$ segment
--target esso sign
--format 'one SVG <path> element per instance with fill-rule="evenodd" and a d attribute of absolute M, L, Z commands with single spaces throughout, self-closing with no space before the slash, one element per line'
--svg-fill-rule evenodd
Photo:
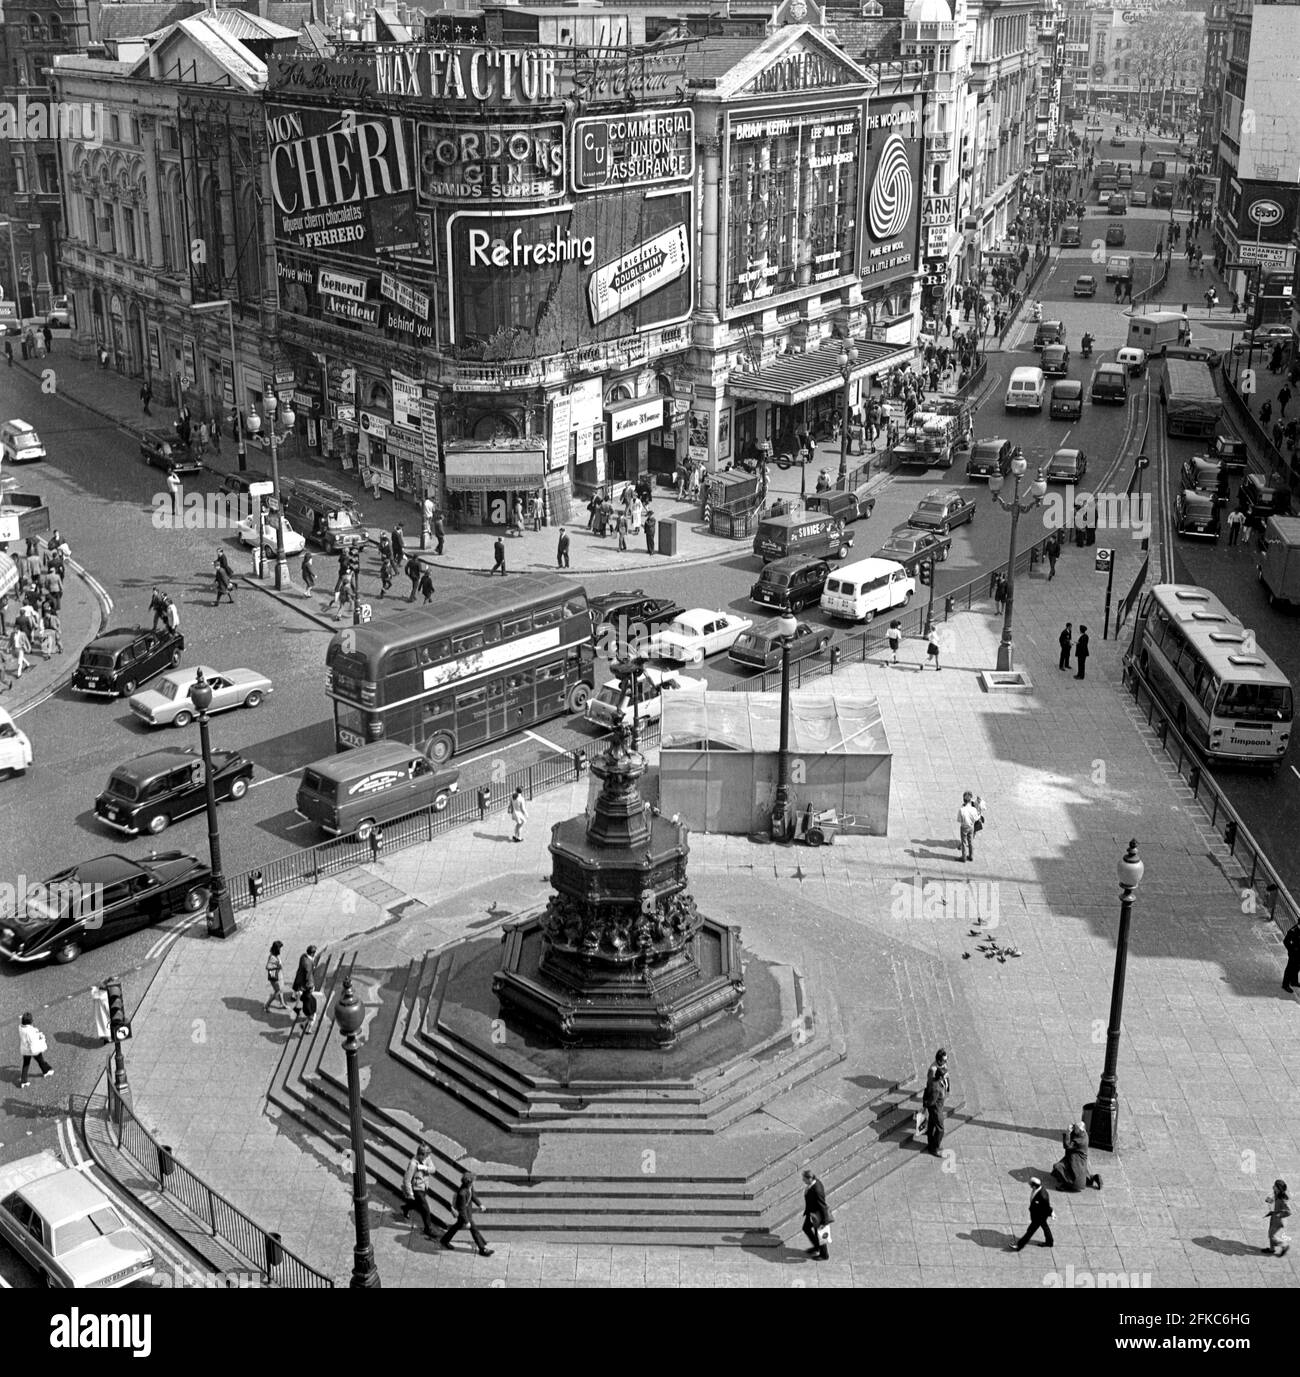
<path fill-rule="evenodd" d="M 1262 227 L 1272 226 L 1280 222 L 1284 214 L 1283 209 L 1277 202 L 1267 199 L 1258 199 L 1252 203 L 1247 212 L 1248 218 L 1254 223 Z"/>

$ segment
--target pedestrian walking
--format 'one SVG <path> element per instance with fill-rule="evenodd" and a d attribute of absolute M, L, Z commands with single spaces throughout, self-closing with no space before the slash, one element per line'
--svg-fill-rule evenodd
<path fill-rule="evenodd" d="M 214 568 L 215 597 L 213 607 L 219 606 L 221 600 L 224 595 L 232 606 L 234 605 L 233 588 L 233 580 L 225 568 L 218 564 Z"/>
<path fill-rule="evenodd" d="M 384 598 L 392 584 L 393 576 L 393 568 L 391 560 L 388 556 L 382 556 L 380 564 L 379 577 L 381 586 L 380 597 Z"/>
<path fill-rule="evenodd" d="M 830 1228 L 833 1218 L 827 1203 L 824 1187 L 811 1169 L 805 1169 L 802 1174 L 804 1185 L 804 1213 L 802 1229 L 810 1244 L 807 1253 L 818 1260 L 829 1260 Z"/>
<path fill-rule="evenodd" d="M 590 530 L 594 530 L 596 517 L 600 504 L 600 499 L 598 495 L 593 495 L 587 505 L 589 516 L 587 527 Z"/>
<path fill-rule="evenodd" d="M 959 838 L 959 862 L 974 861 L 973 850 L 974 835 L 984 827 L 984 808 L 982 798 L 978 798 L 970 791 L 965 791 L 958 812 Z"/>
<path fill-rule="evenodd" d="M 13 368 L 13 351 L 11 341 L 6 337 L 4 343 L 4 350 L 7 366 Z"/>
<path fill-rule="evenodd" d="M 422 1220 L 424 1237 L 432 1240 L 436 1237 L 428 1199 L 434 1173 L 432 1148 L 427 1142 L 420 1142 L 408 1162 L 403 1176 L 402 1191 L 403 1196 L 402 1215 L 403 1220 L 407 1219 L 412 1208 L 418 1211 Z"/>
<path fill-rule="evenodd" d="M 887 636 L 892 658 L 891 663 L 896 664 L 898 660 L 898 655 L 901 639 L 901 622 L 897 619 L 893 619 L 890 624 L 887 632 Z"/>
<path fill-rule="evenodd" d="M 400 522 L 395 525 L 391 533 L 391 541 L 392 555 L 395 565 L 401 567 L 405 553 L 405 546 L 403 530 L 403 526 Z"/>
<path fill-rule="evenodd" d="M 1089 647 L 1089 637 L 1086 625 L 1081 625 L 1080 633 L 1075 646 L 1075 657 L 1077 666 L 1076 679 L 1081 680 L 1085 678 L 1087 660 L 1090 652 Z"/>
<path fill-rule="evenodd" d="M 499 571 L 502 576 L 506 576 L 506 550 L 504 542 L 501 536 L 497 536 L 493 545 L 494 562 L 490 573 L 494 574 Z"/>
<path fill-rule="evenodd" d="M 36 1062 L 44 1077 L 54 1074 L 54 1070 L 48 1063 L 44 1055 L 48 1046 L 46 1037 L 34 1023 L 33 1014 L 25 1011 L 20 1020 L 20 1044 L 21 1066 L 19 1089 L 25 1089 L 29 1084 L 29 1070 L 32 1060 Z"/>
<path fill-rule="evenodd" d="M 174 469 L 168 472 L 165 482 L 172 497 L 174 518 L 179 522 L 182 514 L 182 483 Z"/>
<path fill-rule="evenodd" d="M 441 1248 L 452 1250 L 452 1239 L 463 1228 L 467 1228 L 480 1256 L 489 1257 L 494 1253 L 475 1224 L 474 1211 L 484 1209 L 474 1190 L 474 1174 L 465 1171 L 455 1197 L 456 1219 L 440 1238 Z"/>
<path fill-rule="evenodd" d="M 618 538 L 618 550 L 626 553 L 627 547 L 628 515 L 624 512 L 620 512 L 617 517 L 616 522 L 616 526 Z"/>
<path fill-rule="evenodd" d="M 197 446 L 197 457 L 201 459 L 205 453 L 209 442 L 210 433 L 207 420 L 201 421 L 198 429 Z"/>
<path fill-rule="evenodd" d="M 1287 961 L 1282 980 L 1282 989 L 1291 994 L 1300 983 L 1300 923 L 1292 925 L 1284 935 L 1283 943 L 1287 953 Z"/>
<path fill-rule="evenodd" d="M 441 510 L 435 510 L 433 521 L 433 531 L 436 541 L 435 555 L 442 556 L 444 549 L 446 534 L 443 516 Z"/>
<path fill-rule="evenodd" d="M 1073 640 L 1072 623 L 1067 623 L 1057 639 L 1060 649 L 1058 664 L 1058 670 L 1068 672 Z"/>
<path fill-rule="evenodd" d="M 1057 563 L 1061 549 L 1059 533 L 1046 542 L 1045 551 L 1049 565 L 1049 576 L 1048 581 L 1054 579 Z"/>
<path fill-rule="evenodd" d="M 316 583 L 316 576 L 313 557 L 309 551 L 303 552 L 300 568 L 301 576 L 307 596 L 311 597 Z"/>
<path fill-rule="evenodd" d="M 1031 1192 L 1029 1206 L 1030 1224 L 1025 1234 L 1009 1247 L 1009 1251 L 1019 1251 L 1023 1249 L 1031 1237 L 1041 1229 L 1043 1234 L 1043 1240 L 1039 1246 L 1051 1248 L 1055 1244 L 1049 1225 L 1054 1215 L 1049 1194 L 1038 1177 L 1031 1177 L 1030 1184 Z"/>
<path fill-rule="evenodd" d="M 926 1115 L 927 1152 L 938 1157 L 945 1132 L 946 1097 L 950 1087 L 946 1050 L 941 1048 L 936 1052 L 934 1063 L 929 1067 L 922 1102 Z"/>
<path fill-rule="evenodd" d="M 1277 394 L 1277 398 L 1279 409 L 1279 415 L 1285 417 L 1287 407 L 1292 397 L 1292 390 L 1288 384 L 1283 383 Z"/>
<path fill-rule="evenodd" d="M 31 666 L 26 654 L 32 649 L 29 635 L 22 625 L 15 625 L 10 637 L 10 650 L 15 660 L 14 673 L 14 678 L 21 678 L 23 672 Z"/>
<path fill-rule="evenodd" d="M 1280 1257 L 1285 1255 L 1289 1248 L 1291 1240 L 1285 1228 L 1285 1220 L 1290 1217 L 1291 1211 L 1287 1183 L 1280 1179 L 1275 1181 L 1271 1195 L 1266 1198 L 1267 1212 L 1266 1216 L 1269 1220 L 1268 1244 L 1262 1251 Z"/>
<path fill-rule="evenodd" d="M 927 637 L 927 645 L 926 654 L 928 659 L 932 661 L 937 673 L 941 668 L 939 663 L 940 647 L 936 631 L 931 629 Z"/>
<path fill-rule="evenodd" d="M 508 806 L 508 815 L 513 826 L 512 842 L 521 842 L 523 829 L 528 817 L 528 810 L 522 786 L 518 786 L 513 793 Z"/>
<path fill-rule="evenodd" d="M 57 568 L 51 567 L 41 578 L 41 592 L 43 598 L 55 612 L 60 611 L 63 588 L 63 579 Z"/>
<path fill-rule="evenodd" d="M 1001 615 L 1005 606 L 1008 590 L 1008 582 L 1005 574 L 1000 572 L 994 576 L 994 596 L 997 613 Z"/>
<path fill-rule="evenodd" d="M 46 354 L 52 354 L 52 331 L 47 321 L 42 330 L 42 334 L 44 342 Z"/>
<path fill-rule="evenodd" d="M 411 587 L 408 602 L 414 603 L 423 570 L 421 562 L 413 555 L 406 565 L 405 572 L 411 583 Z"/>
<path fill-rule="evenodd" d="M 644 511 L 644 529 L 647 554 L 651 555 L 655 554 L 655 539 L 657 524 L 657 517 L 648 504 Z"/>
<path fill-rule="evenodd" d="M 318 949 L 315 944 L 310 944 L 300 957 L 293 985 L 293 989 L 297 1002 L 304 1017 L 307 1021 L 303 1031 L 308 1033 L 314 1030 L 318 1006 L 316 998 L 316 972 Z"/>
<path fill-rule="evenodd" d="M 570 568 L 570 538 L 567 529 L 561 527 L 557 542 L 557 568 Z"/>
<path fill-rule="evenodd" d="M 292 1005 L 286 1000 L 282 985 L 283 967 L 282 955 L 283 941 L 277 940 L 271 944 L 265 967 L 267 978 L 271 988 L 271 993 L 264 1007 L 266 1011 L 270 1010 L 273 1004 L 277 1004 L 281 1009 L 292 1012 Z"/>
<path fill-rule="evenodd" d="M 108 1044 L 112 1042 L 112 1031 L 109 998 L 107 990 L 100 985 L 92 985 L 90 993 L 93 1005 L 96 1036 L 101 1040 L 101 1044 Z"/>
<path fill-rule="evenodd" d="M 229 562 L 228 557 L 224 549 L 219 549 L 214 561 L 214 568 L 219 568 L 224 570 L 227 575 L 233 577 L 233 570 Z"/>
<path fill-rule="evenodd" d="M 1270 400 L 1266 400 L 1261 404 L 1260 417 L 1261 425 L 1266 427 L 1270 424 L 1272 416 L 1272 404 Z"/>
<path fill-rule="evenodd" d="M 419 583 L 419 590 L 423 599 L 423 605 L 429 605 L 434 595 L 435 589 L 430 573 L 427 569 L 423 569 Z"/>
<path fill-rule="evenodd" d="M 44 615 L 45 627 L 45 652 L 48 659 L 50 653 L 63 654 L 63 649 L 61 630 L 61 622 L 59 612 L 51 606 Z"/>

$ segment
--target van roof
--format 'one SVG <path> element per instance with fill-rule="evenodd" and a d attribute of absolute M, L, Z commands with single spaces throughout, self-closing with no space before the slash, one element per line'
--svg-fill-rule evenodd
<path fill-rule="evenodd" d="M 868 578 L 876 578 L 893 573 L 903 568 L 899 562 L 891 559 L 872 557 L 841 566 L 832 572 L 831 577 L 844 581 L 858 581 Z"/>
<path fill-rule="evenodd" d="M 305 768 L 320 775 L 339 780 L 352 780 L 375 770 L 405 764 L 422 754 L 416 747 L 404 743 L 384 741 L 338 753 L 311 763 Z"/>
<path fill-rule="evenodd" d="M 29 423 L 24 420 L 16 418 L 5 422 L 5 429 L 21 433 L 24 432 L 30 432 L 35 433 L 35 428 Z"/>
<path fill-rule="evenodd" d="M 760 522 L 760 529 L 776 527 L 790 529 L 813 523 L 822 523 L 836 519 L 821 511 L 807 511 L 800 513 L 791 513 L 773 517 L 763 517 Z"/>

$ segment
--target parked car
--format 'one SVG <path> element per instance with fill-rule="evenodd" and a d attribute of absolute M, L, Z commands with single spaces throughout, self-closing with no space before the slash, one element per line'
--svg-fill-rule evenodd
<path fill-rule="evenodd" d="M 131 837 L 145 832 L 157 836 L 173 822 L 206 809 L 206 795 L 202 757 L 197 747 L 172 747 L 146 753 L 114 769 L 94 805 L 94 815 L 106 825 Z M 247 793 L 254 769 L 252 762 L 236 751 L 212 750 L 214 791 L 218 802 L 242 799 Z"/>
<path fill-rule="evenodd" d="M 1007 474 L 1012 448 L 1010 441 L 1001 437 L 990 437 L 975 442 L 966 465 L 966 478 L 991 477 L 994 473 Z"/>
<path fill-rule="evenodd" d="M 155 1258 L 147 1242 L 129 1226 L 114 1203 L 88 1172 L 65 1166 L 55 1152 L 48 1150 L 0 1166 L 0 1237 L 54 1289 L 117 1289 L 150 1278 L 155 1272 Z"/>
<path fill-rule="evenodd" d="M 590 597 L 589 603 L 596 642 L 603 647 L 608 647 L 616 653 L 642 653 L 642 648 L 656 628 L 675 619 L 686 609 L 675 599 L 647 595 L 642 588 L 612 592 Z"/>
<path fill-rule="evenodd" d="M 176 436 L 158 430 L 143 431 L 140 438 L 140 451 L 143 459 L 152 466 L 179 474 L 196 474 L 203 472 L 203 466 L 189 445 L 182 445 Z"/>
<path fill-rule="evenodd" d="M 729 652 L 729 658 L 734 662 L 752 669 L 765 670 L 779 668 L 782 662 L 782 640 L 779 620 L 774 620 L 756 626 L 737 637 Z M 823 651 L 829 646 L 834 634 L 824 627 L 815 627 L 805 622 L 799 622 L 788 647 L 789 661 L 794 662 Z"/>
<path fill-rule="evenodd" d="M 8 712 L 0 708 L 0 769 L 18 775 L 24 774 L 32 762 L 33 756 L 30 740 L 22 729 L 17 726 Z"/>
<path fill-rule="evenodd" d="M 1082 381 L 1066 379 L 1053 383 L 1049 403 L 1049 417 L 1053 419 L 1081 419 L 1083 412 L 1082 402 L 1083 392 Z"/>
<path fill-rule="evenodd" d="M 704 692 L 708 687 L 707 681 L 647 665 L 642 671 L 636 683 L 637 700 L 635 704 L 636 717 L 641 722 L 658 721 L 662 714 L 663 697 L 675 691 Z M 584 710 L 585 720 L 602 728 L 612 728 L 621 724 L 632 725 L 635 707 L 629 682 L 615 678 L 607 681 L 588 701 Z"/>
<path fill-rule="evenodd" d="M 0 958 L 24 965 L 50 958 L 60 964 L 74 961 L 84 949 L 100 946 L 157 923 L 176 913 L 200 913 L 208 904 L 211 871 L 206 863 L 187 853 L 168 850 L 138 861 L 123 855 L 109 854 L 66 868 L 38 886 L 28 889 L 22 909 L 0 917 Z"/>
<path fill-rule="evenodd" d="M 1149 199 L 1148 190 L 1141 188 L 1133 188 L 1129 194 L 1129 202 L 1132 207 L 1137 208 L 1147 208 L 1149 204 Z"/>
<path fill-rule="evenodd" d="M 1083 450 L 1075 448 L 1061 448 L 1054 452 L 1045 468 L 1044 477 L 1048 482 L 1056 482 L 1079 483 L 1084 477 L 1087 470 L 1087 456 Z"/>
<path fill-rule="evenodd" d="M 1091 274 L 1083 274 L 1076 277 L 1073 289 L 1073 294 L 1076 298 L 1081 297 L 1090 298 L 1096 295 L 1097 283 L 1095 275 Z"/>
<path fill-rule="evenodd" d="M 253 549 L 260 543 L 255 527 L 260 524 L 262 548 L 274 551 L 278 549 L 277 523 L 264 511 L 259 524 L 252 514 L 238 523 L 238 537 L 241 544 Z M 285 520 L 284 527 L 284 551 L 286 555 L 299 555 L 306 547 L 306 539 Z"/>
<path fill-rule="evenodd" d="M 51 329 L 60 328 L 70 328 L 71 320 L 69 298 L 65 295 L 52 298 L 50 309 L 47 316 L 46 323 Z"/>
<path fill-rule="evenodd" d="M 702 663 L 706 657 L 729 649 L 737 636 L 753 627 L 752 619 L 715 609 L 698 608 L 687 611 L 651 636 L 646 652 L 646 658 L 683 663 Z"/>
<path fill-rule="evenodd" d="M 932 490 L 921 500 L 907 523 L 910 528 L 936 530 L 946 536 L 954 526 L 973 521 L 976 506 L 975 499 L 956 489 L 950 490 Z"/>
<path fill-rule="evenodd" d="M 93 639 L 83 650 L 73 674 L 71 686 L 74 692 L 111 697 L 131 696 L 138 687 L 166 669 L 179 663 L 185 643 L 183 633 L 165 628 L 153 630 L 137 627 L 110 630 Z"/>
<path fill-rule="evenodd" d="M 1107 227 L 1105 238 L 1106 246 L 1123 246 L 1125 242 L 1125 227 L 1120 224 L 1112 224 Z"/>
<path fill-rule="evenodd" d="M 150 726 L 187 727 L 198 715 L 189 694 L 200 672 L 213 691 L 209 714 L 240 707 L 256 708 L 273 689 L 272 681 L 264 675 L 246 668 L 218 671 L 207 665 L 165 674 L 154 688 L 133 695 L 128 702 L 131 711 Z"/>
<path fill-rule="evenodd" d="M 1043 373 L 1048 375 L 1063 376 L 1067 373 L 1070 359 L 1070 352 L 1068 346 L 1062 343 L 1046 346 L 1042 352 L 1041 365 Z"/>
<path fill-rule="evenodd" d="M 935 531 L 918 529 L 906 526 L 895 529 L 885 544 L 873 554 L 872 558 L 891 560 L 902 565 L 913 576 L 918 566 L 932 558 L 938 561 L 946 560 L 951 546 L 951 536 Z"/>

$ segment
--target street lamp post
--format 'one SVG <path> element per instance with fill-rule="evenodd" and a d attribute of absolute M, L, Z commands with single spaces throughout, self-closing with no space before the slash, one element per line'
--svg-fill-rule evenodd
<path fill-rule="evenodd" d="M 839 353 L 837 361 L 843 380 L 843 392 L 840 443 L 839 486 L 843 490 L 847 479 L 847 449 L 849 436 L 850 388 L 850 379 L 859 357 L 859 352 L 856 346 L 848 345 Z"/>
<path fill-rule="evenodd" d="M 989 480 L 990 495 L 995 503 L 1012 514 L 1008 561 L 1007 587 L 1002 634 L 998 649 L 996 667 L 998 672 L 1010 672 L 1012 668 L 1013 650 L 1013 614 L 1018 521 L 1022 511 L 1027 511 L 1038 505 L 1046 492 L 1046 482 L 1041 471 L 1029 486 L 1022 500 L 1020 488 L 1021 481 L 1027 469 L 1027 462 L 1020 447 L 1016 447 L 1011 458 L 1010 471 L 1014 479 L 1013 493 L 1009 501 L 1000 496 L 1004 480 L 1000 472 L 994 473 Z"/>
<path fill-rule="evenodd" d="M 793 616 L 777 618 L 776 628 L 781 640 L 781 686 L 777 789 L 772 809 L 770 830 L 773 842 L 787 842 L 793 839 L 794 821 L 790 797 L 789 776 L 790 669 L 789 652 L 791 641 L 798 629 L 798 622 Z"/>
<path fill-rule="evenodd" d="M 1114 1152 L 1117 1141 L 1118 1114 L 1117 1069 L 1131 919 L 1135 892 L 1145 871 L 1133 838 L 1123 858 L 1117 863 L 1117 874 L 1121 890 L 1121 908 L 1112 989 L 1105 1061 L 1096 1103 L 1084 1110 L 1091 1109 L 1089 1135 L 1092 1147 Z"/>
<path fill-rule="evenodd" d="M 296 416 L 288 402 L 281 402 L 272 390 L 268 390 L 263 399 L 272 463 L 272 479 L 276 508 L 276 546 L 275 589 L 281 590 L 290 585 L 285 548 L 283 506 L 280 490 L 278 459 L 277 415 L 286 427 L 292 427 L 296 421 Z M 261 431 L 262 420 L 254 411 L 248 418 L 247 429 L 250 434 L 256 435 Z"/>
<path fill-rule="evenodd" d="M 192 304 L 190 308 L 193 314 L 201 315 L 224 310 L 227 316 L 231 357 L 231 390 L 232 424 L 237 442 L 238 470 L 243 473 L 247 469 L 244 430 L 239 417 L 238 405 L 237 360 L 234 313 L 234 302 L 228 299 Z"/>
<path fill-rule="evenodd" d="M 355 1231 L 354 1260 L 349 1287 L 356 1289 L 379 1289 L 381 1285 L 371 1240 L 363 1122 L 358 1069 L 359 1033 L 364 1021 L 364 1006 L 353 990 L 350 974 L 344 977 L 342 996 L 335 1005 L 334 1018 L 342 1037 L 346 1064 L 352 1149 L 354 1227 Z"/>
<path fill-rule="evenodd" d="M 207 928 L 211 934 L 223 937 L 233 935 L 236 929 L 233 908 L 223 871 L 212 760 L 208 711 L 213 699 L 213 690 L 200 669 L 188 695 L 197 713 L 200 735 L 200 746 L 204 771 L 205 795 L 212 880 L 212 889 Z"/>

